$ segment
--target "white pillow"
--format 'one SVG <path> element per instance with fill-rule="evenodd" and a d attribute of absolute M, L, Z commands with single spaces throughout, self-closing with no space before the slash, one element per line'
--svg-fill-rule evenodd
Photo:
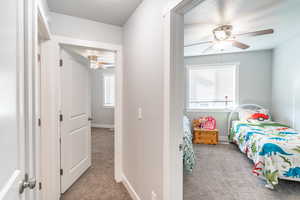
<path fill-rule="evenodd" d="M 245 109 L 241 109 L 238 114 L 239 114 L 239 120 L 242 121 L 247 121 L 251 116 L 252 115 L 256 112 L 253 110 Z"/>
<path fill-rule="evenodd" d="M 271 119 L 270 114 L 269 116 L 269 111 L 266 109 L 251 110 L 249 109 L 243 109 L 239 111 L 239 117 L 240 121 L 247 121 L 254 122 L 261 121 L 259 122 L 264 121 L 270 121 Z M 262 114 L 267 115 L 267 118 L 263 119 L 259 118 L 261 119 L 253 119 L 253 115 L 257 113 L 261 113 Z"/>

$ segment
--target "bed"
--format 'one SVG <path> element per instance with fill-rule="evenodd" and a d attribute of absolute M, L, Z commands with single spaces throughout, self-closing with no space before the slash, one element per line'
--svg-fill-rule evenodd
<path fill-rule="evenodd" d="M 183 142 L 183 160 L 184 168 L 187 172 L 191 173 L 195 165 L 195 155 L 194 153 L 192 139 L 193 141 L 193 135 L 192 133 L 190 120 L 185 116 L 183 118 L 183 127 L 184 131 Z"/>
<path fill-rule="evenodd" d="M 264 121 L 240 120 L 232 120 L 234 113 L 239 112 L 243 109 L 249 109 L 258 110 L 263 109 L 260 105 L 248 104 L 247 105 L 243 105 L 232 111 L 229 117 L 228 124 L 229 141 L 236 144 L 242 152 L 246 154 L 254 163 L 253 169 L 252 170 L 253 174 L 266 180 L 266 187 L 273 189 L 278 183 L 278 179 L 283 179 L 296 181 L 300 181 L 300 132 L 297 131 L 291 128 L 286 125 L 274 122 L 271 120 Z"/>

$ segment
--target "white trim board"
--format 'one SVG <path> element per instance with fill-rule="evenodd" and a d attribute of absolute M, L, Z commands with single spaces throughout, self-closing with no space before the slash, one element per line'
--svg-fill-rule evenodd
<path fill-rule="evenodd" d="M 183 70 L 184 62 L 184 45 L 184 13 L 206 0 L 173 0 L 162 13 L 163 20 L 164 40 L 164 114 L 163 118 L 164 128 L 163 157 L 163 200 L 183 200 L 183 179 L 182 152 L 178 146 L 183 143 L 183 135 L 182 118 L 184 110 L 184 82 L 184 74 Z"/>
<path fill-rule="evenodd" d="M 128 180 L 124 174 L 122 176 L 122 182 L 125 188 L 126 188 L 130 195 L 133 200 L 141 200 L 141 199 L 136 192 L 133 187 Z"/>
<path fill-rule="evenodd" d="M 226 136 L 219 136 L 219 142 L 228 142 L 228 137 Z"/>
<path fill-rule="evenodd" d="M 104 124 L 92 123 L 91 126 L 93 128 L 113 128 L 116 126 L 112 124 L 113 125 L 108 124 Z"/>

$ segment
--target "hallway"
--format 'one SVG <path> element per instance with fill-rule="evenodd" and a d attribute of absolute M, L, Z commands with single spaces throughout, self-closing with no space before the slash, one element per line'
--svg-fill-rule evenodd
<path fill-rule="evenodd" d="M 113 132 L 109 131 L 108 129 L 92 128 L 92 165 L 62 196 L 62 200 L 127 200 L 131 200 L 131 198 L 122 184 L 117 184 L 114 179 L 114 147 L 114 137 Z"/>

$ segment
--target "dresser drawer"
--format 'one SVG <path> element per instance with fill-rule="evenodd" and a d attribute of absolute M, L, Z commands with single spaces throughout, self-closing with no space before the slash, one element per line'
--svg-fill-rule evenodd
<path fill-rule="evenodd" d="M 193 143 L 198 144 L 217 144 L 218 142 L 218 131 L 214 130 L 215 131 L 199 130 L 194 130 L 194 136 Z"/>

